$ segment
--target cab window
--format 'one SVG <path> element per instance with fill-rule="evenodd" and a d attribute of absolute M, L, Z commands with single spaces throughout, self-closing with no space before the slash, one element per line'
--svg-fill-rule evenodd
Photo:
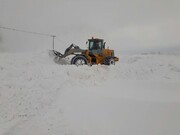
<path fill-rule="evenodd" d="M 92 50 L 102 49 L 102 42 L 100 41 L 95 41 L 97 42 L 91 41 L 89 43 L 89 49 Z"/>

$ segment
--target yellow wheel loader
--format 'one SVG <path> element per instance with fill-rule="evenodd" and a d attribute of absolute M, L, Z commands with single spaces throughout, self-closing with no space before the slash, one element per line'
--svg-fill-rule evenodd
<path fill-rule="evenodd" d="M 87 65 L 85 64 L 92 65 L 98 64 L 111 65 L 115 65 L 115 62 L 120 60 L 119 59 L 119 58 L 114 56 L 114 50 L 110 50 L 108 47 L 106 50 L 105 45 L 105 43 L 103 39 L 93 38 L 91 39 L 87 39 L 89 40 L 85 43 L 88 44 L 88 49 L 84 50 L 79 48 L 80 47 L 73 44 L 72 44 L 65 50 L 64 54 L 61 53 L 57 51 L 53 50 L 52 51 L 54 55 L 61 59 L 62 58 L 64 58 L 70 55 L 74 55 L 74 56 L 71 60 L 71 64 L 80 65 Z"/>

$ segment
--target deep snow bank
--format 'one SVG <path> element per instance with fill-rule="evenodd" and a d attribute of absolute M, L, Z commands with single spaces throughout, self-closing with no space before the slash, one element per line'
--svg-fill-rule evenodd
<path fill-rule="evenodd" d="M 53 58 L 49 57 L 47 52 L 40 52 L 42 53 L 16 54 L 0 53 L 0 134 L 5 135 L 33 135 L 37 135 L 41 134 L 46 135 L 57 134 L 85 135 L 89 134 L 98 135 L 120 134 L 157 135 L 168 135 L 170 134 L 179 135 L 180 131 L 180 98 L 180 56 L 176 55 L 147 55 L 125 56 L 120 56 L 120 62 L 113 66 L 95 65 L 91 67 L 87 66 L 77 67 L 73 65 L 62 65 L 54 62 Z"/>

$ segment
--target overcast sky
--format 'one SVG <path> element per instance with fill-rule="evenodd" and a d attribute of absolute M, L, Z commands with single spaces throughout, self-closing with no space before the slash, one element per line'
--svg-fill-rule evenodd
<path fill-rule="evenodd" d="M 174 47 L 180 47 L 180 1 L 178 0 L 0 0 L 0 26 L 10 27 L 20 29 L 57 35 L 55 47 L 59 50 L 63 50 L 72 43 L 79 45 L 82 49 L 86 47 L 85 43 L 88 38 L 95 37 L 104 38 L 109 46 L 123 53 L 128 51 L 159 48 Z M 42 48 L 42 46 L 51 48 L 52 39 L 48 37 L 44 37 L 21 33 L 4 30 L 0 29 L 0 49 L 8 51 L 17 50 L 32 50 Z"/>

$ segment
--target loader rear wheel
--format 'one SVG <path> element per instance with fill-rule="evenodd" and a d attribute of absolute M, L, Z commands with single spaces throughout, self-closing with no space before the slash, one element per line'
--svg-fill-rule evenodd
<path fill-rule="evenodd" d="M 74 56 L 71 61 L 71 64 L 74 64 L 78 66 L 83 65 L 87 65 L 87 60 L 84 56 L 80 55 L 76 55 L 78 56 Z"/>
<path fill-rule="evenodd" d="M 112 57 L 109 61 L 110 66 L 111 65 L 115 65 L 115 61 Z"/>
<path fill-rule="evenodd" d="M 106 65 L 115 65 L 115 60 L 111 57 L 106 57 L 104 63 Z"/>

